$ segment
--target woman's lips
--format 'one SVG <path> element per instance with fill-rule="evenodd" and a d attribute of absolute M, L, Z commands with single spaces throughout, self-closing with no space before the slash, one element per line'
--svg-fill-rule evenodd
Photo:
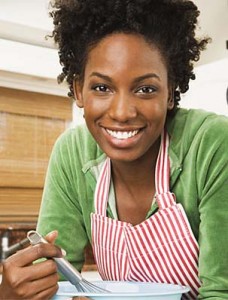
<path fill-rule="evenodd" d="M 137 145 L 139 142 L 142 136 L 143 130 L 141 129 L 123 130 L 103 128 L 104 132 L 104 134 L 108 143 L 113 147 L 116 148 L 126 149 L 131 148 Z"/>
<path fill-rule="evenodd" d="M 106 132 L 111 136 L 117 139 L 123 140 L 133 137 L 138 134 L 139 130 L 140 129 L 136 130 L 121 131 L 106 129 Z"/>

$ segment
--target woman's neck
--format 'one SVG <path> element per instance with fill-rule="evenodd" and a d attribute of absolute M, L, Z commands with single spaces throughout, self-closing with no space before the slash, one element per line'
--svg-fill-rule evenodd
<path fill-rule="evenodd" d="M 159 148 L 158 144 L 156 151 L 151 152 L 146 155 L 142 158 L 136 161 L 132 162 L 112 162 L 112 175 L 114 186 L 117 212 L 119 220 L 123 221 L 128 222 L 134 225 L 141 223 L 145 218 L 151 206 L 154 197 L 155 191 L 155 174 L 156 162 L 158 154 Z"/>

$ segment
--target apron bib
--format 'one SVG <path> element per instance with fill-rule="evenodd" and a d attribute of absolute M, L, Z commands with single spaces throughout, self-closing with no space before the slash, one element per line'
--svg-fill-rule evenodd
<path fill-rule="evenodd" d="M 162 283 L 172 283 L 190 286 L 191 291 L 183 296 L 183 299 L 196 299 L 198 294 L 198 290 L 201 285 L 198 276 L 198 259 L 199 249 L 198 244 L 193 234 L 185 212 L 181 204 L 176 203 L 174 194 L 169 191 L 169 164 L 168 151 L 169 139 L 168 134 L 163 133 L 162 136 L 160 149 L 156 165 L 155 177 L 156 199 L 159 209 L 155 214 L 141 223 L 135 226 L 129 223 L 124 222 L 107 217 L 106 213 L 109 194 L 109 190 L 111 175 L 111 163 L 109 157 L 105 161 L 97 183 L 94 199 L 95 203 L 95 213 L 91 213 L 92 235 L 92 243 L 94 255 L 97 265 L 98 270 L 103 280 L 155 282 Z"/>

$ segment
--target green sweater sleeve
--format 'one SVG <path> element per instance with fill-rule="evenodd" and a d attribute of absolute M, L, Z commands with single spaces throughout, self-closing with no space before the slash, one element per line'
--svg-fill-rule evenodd
<path fill-rule="evenodd" d="M 199 275 L 202 282 L 202 286 L 199 291 L 200 291 L 199 299 L 211 299 L 215 300 L 228 299 L 228 253 L 227 249 L 228 233 L 228 122 L 224 117 L 224 122 L 215 120 L 210 122 L 210 128 L 207 123 L 202 125 L 201 130 L 201 140 L 199 144 L 198 151 L 196 158 L 196 174 L 198 194 L 200 222 L 199 229 L 199 245 L 200 249 L 199 260 Z"/>
<path fill-rule="evenodd" d="M 69 133 L 64 133 L 57 141 L 54 147 L 51 155 L 47 172 L 41 207 L 39 217 L 37 228 L 40 233 L 44 235 L 53 230 L 58 230 L 59 234 L 56 243 L 67 252 L 67 259 L 79 270 L 81 270 L 84 260 L 84 249 L 88 242 L 88 238 L 82 211 L 82 208 L 79 201 L 77 186 L 78 186 L 78 174 L 82 170 L 78 168 L 80 158 L 76 151 L 73 155 L 72 148 L 76 146 L 76 141 L 71 139 L 70 130 Z"/>

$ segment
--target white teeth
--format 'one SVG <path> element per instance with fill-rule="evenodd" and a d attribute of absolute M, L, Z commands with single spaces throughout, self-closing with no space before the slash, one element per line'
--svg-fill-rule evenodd
<path fill-rule="evenodd" d="M 115 131 L 107 129 L 105 130 L 109 133 L 108 134 L 118 139 L 125 139 L 135 136 L 139 131 L 140 130 L 128 131 Z"/>

